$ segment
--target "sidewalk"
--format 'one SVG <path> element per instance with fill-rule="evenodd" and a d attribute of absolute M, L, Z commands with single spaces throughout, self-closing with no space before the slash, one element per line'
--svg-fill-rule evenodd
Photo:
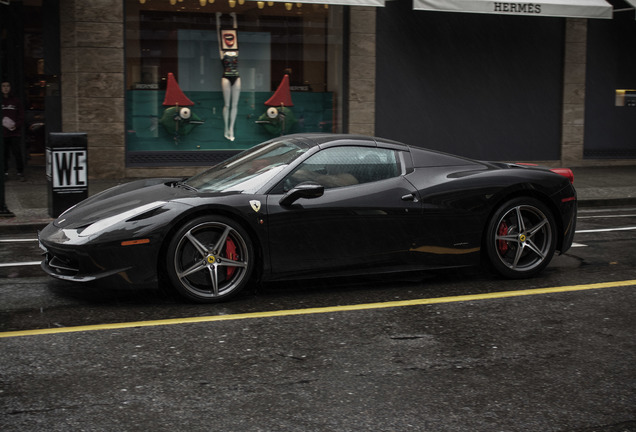
<path fill-rule="evenodd" d="M 20 183 L 14 173 L 5 182 L 5 199 L 7 207 L 16 216 L 11 218 L 0 217 L 0 234 L 23 232 L 35 232 L 54 220 L 49 216 L 48 205 L 48 190 L 49 186 L 46 178 L 44 166 L 29 166 L 26 173 L 26 181 Z M 596 167 L 574 168 L 574 184 L 577 190 L 580 207 L 636 205 L 636 166 L 627 166 L 623 167 Z M 97 180 L 89 180 L 89 196 L 133 179 L 116 179 L 108 180 L 101 179 Z"/>
<path fill-rule="evenodd" d="M 27 166 L 24 182 L 20 182 L 13 171 L 7 180 L 5 176 L 4 188 L 5 192 L 5 203 L 8 209 L 16 217 L 0 217 L 0 234 L 24 232 L 36 232 L 54 220 L 49 214 L 48 202 L 49 186 L 45 172 L 45 166 Z M 93 195 L 116 185 L 134 180 L 130 179 L 100 180 L 89 180 L 89 196 Z"/>

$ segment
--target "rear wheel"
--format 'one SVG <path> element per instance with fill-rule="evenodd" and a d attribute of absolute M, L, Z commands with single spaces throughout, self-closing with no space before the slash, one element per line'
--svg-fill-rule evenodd
<path fill-rule="evenodd" d="M 254 255 L 252 242 L 243 228 L 230 219 L 220 216 L 204 216 L 189 221 L 180 228 L 170 242 L 167 254 L 167 270 L 171 283 L 179 293 L 188 298 L 202 303 L 221 301 L 233 296 L 248 284 L 254 265 Z"/>
<path fill-rule="evenodd" d="M 486 235 L 485 248 L 490 263 L 496 272 L 508 278 L 521 278 L 530 277 L 542 271 L 550 262 L 554 254 L 556 242 L 556 225 L 552 213 L 543 203 L 533 198 L 526 197 L 511 200 L 502 205 L 495 213 L 489 223 Z"/>

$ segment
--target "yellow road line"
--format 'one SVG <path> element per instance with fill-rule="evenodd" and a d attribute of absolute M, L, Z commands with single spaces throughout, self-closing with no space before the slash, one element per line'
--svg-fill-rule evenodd
<path fill-rule="evenodd" d="M 544 288 L 470 295 L 397 301 L 339 306 L 247 313 L 241 314 L 222 315 L 158 320 L 69 327 L 6 332 L 0 333 L 0 338 L 53 334 L 122 329 L 196 323 L 287 316 L 316 314 L 349 311 L 378 309 L 422 305 L 472 301 L 504 298 L 599 289 L 621 287 L 636 286 L 636 280 L 622 281 Z"/>

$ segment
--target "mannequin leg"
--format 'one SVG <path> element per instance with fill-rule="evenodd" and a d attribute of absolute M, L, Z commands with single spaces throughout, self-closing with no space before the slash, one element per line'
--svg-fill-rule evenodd
<path fill-rule="evenodd" d="M 223 111 L 224 129 L 224 136 L 226 139 L 230 139 L 229 117 L 230 115 L 230 105 L 232 90 L 232 86 L 228 78 L 222 78 L 222 82 L 221 82 L 224 101 Z"/>
<path fill-rule="evenodd" d="M 229 132 L 230 140 L 234 141 L 235 138 L 234 133 L 234 129 L 235 121 L 237 116 L 238 104 L 240 96 L 241 86 L 241 79 L 237 78 L 231 89 L 231 106 L 230 115 Z"/>

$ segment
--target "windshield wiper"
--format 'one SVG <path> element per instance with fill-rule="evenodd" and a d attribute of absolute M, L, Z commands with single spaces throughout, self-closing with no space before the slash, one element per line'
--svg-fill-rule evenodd
<path fill-rule="evenodd" d="M 198 189 L 186 183 L 185 184 L 185 180 L 182 180 L 175 183 L 174 184 L 175 187 L 178 187 L 186 189 L 191 191 L 198 192 Z"/>

